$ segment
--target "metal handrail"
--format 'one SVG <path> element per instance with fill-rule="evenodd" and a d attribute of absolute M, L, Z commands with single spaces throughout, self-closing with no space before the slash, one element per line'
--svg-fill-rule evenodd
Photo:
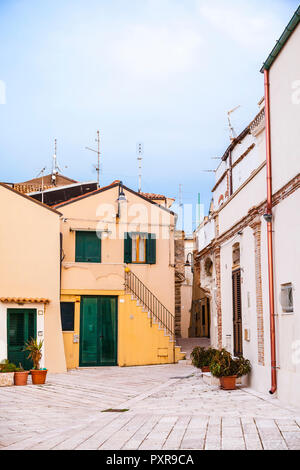
<path fill-rule="evenodd" d="M 151 325 L 154 317 L 164 329 L 174 338 L 175 336 L 175 317 L 158 299 L 143 283 L 135 274 L 128 269 L 125 269 L 125 288 L 136 297 L 149 312 L 151 317 Z"/>

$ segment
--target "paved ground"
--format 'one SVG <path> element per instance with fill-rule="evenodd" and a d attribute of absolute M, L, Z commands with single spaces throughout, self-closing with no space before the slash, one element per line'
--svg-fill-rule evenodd
<path fill-rule="evenodd" d="M 204 384 L 199 371 L 186 364 L 126 368 L 108 368 L 77 370 L 61 375 L 49 375 L 46 386 L 36 386 L 0 388 L 0 450 L 11 449 L 167 449 L 300 449 L 300 411 L 283 407 L 276 399 L 255 393 L 248 389 L 226 392 Z M 101 413 L 107 408 L 130 409 L 123 413 Z"/>

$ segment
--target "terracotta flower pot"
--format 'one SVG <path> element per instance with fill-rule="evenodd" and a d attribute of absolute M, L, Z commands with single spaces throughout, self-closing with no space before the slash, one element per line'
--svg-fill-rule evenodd
<path fill-rule="evenodd" d="M 47 370 L 31 370 L 32 382 L 35 385 L 45 384 L 46 380 Z"/>
<path fill-rule="evenodd" d="M 237 376 L 229 376 L 225 377 L 220 377 L 220 384 L 222 389 L 227 390 L 236 390 L 236 382 Z"/>
<path fill-rule="evenodd" d="M 201 369 L 203 373 L 207 373 L 210 372 L 210 367 L 208 366 L 203 366 Z"/>
<path fill-rule="evenodd" d="M 28 375 L 29 375 L 29 371 L 20 371 L 14 373 L 14 385 L 19 386 L 23 386 L 27 385 Z"/>

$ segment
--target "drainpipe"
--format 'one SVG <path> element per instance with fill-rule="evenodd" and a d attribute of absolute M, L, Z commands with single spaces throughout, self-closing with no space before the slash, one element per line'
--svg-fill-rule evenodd
<path fill-rule="evenodd" d="M 270 116 L 269 71 L 264 69 L 265 103 L 266 129 L 266 146 L 267 180 L 267 212 L 264 217 L 267 223 L 268 258 L 269 290 L 270 320 L 271 359 L 271 387 L 270 394 L 274 394 L 277 390 L 277 378 L 276 355 L 275 319 L 274 275 L 273 252 L 273 228 L 272 205 L 272 177 L 271 154 L 271 137 Z"/>

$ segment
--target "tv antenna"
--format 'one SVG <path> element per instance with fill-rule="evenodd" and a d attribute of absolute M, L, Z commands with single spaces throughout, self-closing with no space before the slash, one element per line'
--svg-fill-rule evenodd
<path fill-rule="evenodd" d="M 100 133 L 98 129 L 97 133 L 97 137 L 95 140 L 97 143 L 97 150 L 93 149 L 89 147 L 85 147 L 86 149 L 91 151 L 97 153 L 97 164 L 95 167 L 97 174 L 97 187 L 100 188 L 100 154 L 101 156 L 100 147 Z"/>
<path fill-rule="evenodd" d="M 137 158 L 139 167 L 138 184 L 138 192 L 141 193 L 142 185 L 142 169 L 143 151 L 143 145 L 142 143 L 138 143 L 137 148 L 138 157 Z"/>
<path fill-rule="evenodd" d="M 44 203 L 44 177 L 46 169 L 46 166 L 42 168 L 42 169 L 37 176 L 37 178 L 42 177 L 42 192 L 41 190 L 42 197 L 42 201 L 40 202 Z"/>
<path fill-rule="evenodd" d="M 52 161 L 52 169 L 51 180 L 54 185 L 56 185 L 56 183 L 57 175 L 62 172 L 61 171 L 60 167 L 58 166 L 57 159 L 57 140 L 55 137 L 54 144 L 54 153 Z"/>
<path fill-rule="evenodd" d="M 239 105 L 237 106 L 231 110 L 227 112 L 228 121 L 229 127 L 229 133 L 231 142 L 234 141 L 237 136 L 237 135 L 233 127 L 231 120 L 231 114 L 235 112 L 235 111 L 241 107 L 241 105 Z"/>

